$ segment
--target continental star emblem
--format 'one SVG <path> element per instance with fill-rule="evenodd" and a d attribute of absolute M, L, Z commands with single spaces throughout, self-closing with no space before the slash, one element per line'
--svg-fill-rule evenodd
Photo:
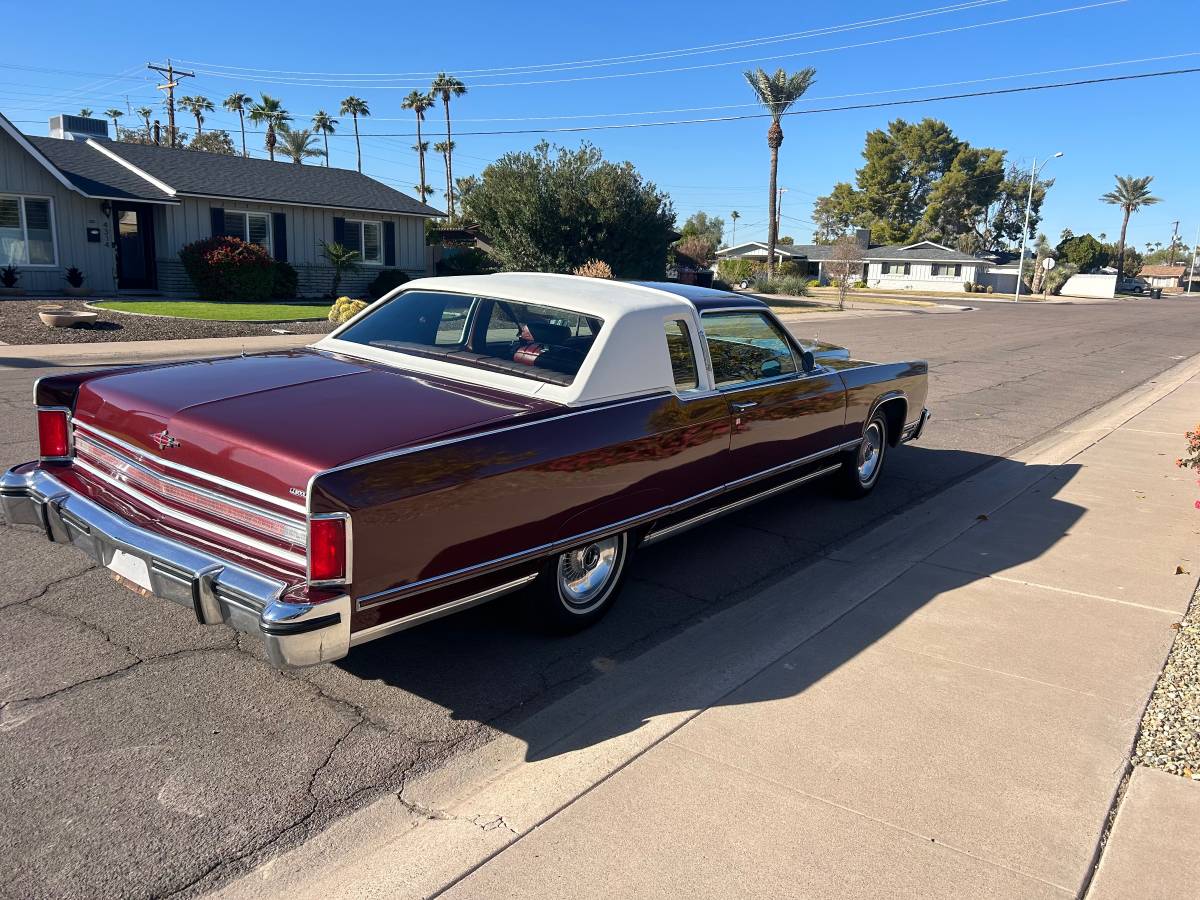
<path fill-rule="evenodd" d="M 180 446 L 179 441 L 171 435 L 167 429 L 149 436 L 160 449 L 163 450 Z"/>

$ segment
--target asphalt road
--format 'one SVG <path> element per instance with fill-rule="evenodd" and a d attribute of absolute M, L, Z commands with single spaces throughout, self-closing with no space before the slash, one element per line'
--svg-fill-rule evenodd
<path fill-rule="evenodd" d="M 803 488 L 643 552 L 617 608 L 596 628 L 572 638 L 549 638 L 525 627 L 511 598 L 360 648 L 340 664 L 280 674 L 265 663 L 256 642 L 219 627 L 199 628 L 188 610 L 135 597 L 71 550 L 50 545 L 32 530 L 0 529 L 0 897 L 143 897 L 198 893 L 228 879 L 419 773 L 505 730 L 517 735 L 529 713 L 805 564 L 833 545 L 1107 400 L 1200 351 L 1200 301 L 1166 300 L 1097 305 L 989 306 L 959 314 L 922 312 L 794 323 L 798 334 L 846 344 L 858 355 L 877 359 L 928 358 L 932 366 L 930 404 L 936 415 L 921 443 L 892 453 L 880 487 L 868 500 L 847 504 L 821 485 Z M 0 463 L 11 464 L 33 457 L 31 383 L 47 369 L 0 369 Z"/>

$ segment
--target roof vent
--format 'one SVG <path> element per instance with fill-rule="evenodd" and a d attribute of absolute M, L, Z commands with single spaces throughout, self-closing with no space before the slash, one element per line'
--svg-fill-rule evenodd
<path fill-rule="evenodd" d="M 49 121 L 50 129 L 49 136 L 53 138 L 82 141 L 92 138 L 108 139 L 108 121 L 104 119 L 89 118 L 65 114 L 51 117 Z"/>

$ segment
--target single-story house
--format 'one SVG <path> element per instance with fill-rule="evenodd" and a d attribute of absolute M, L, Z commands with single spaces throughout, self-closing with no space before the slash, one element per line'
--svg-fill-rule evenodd
<path fill-rule="evenodd" d="M 905 290 L 961 290 L 965 284 L 983 282 L 982 274 L 989 266 L 989 262 L 926 240 L 906 245 L 871 245 L 868 229 L 856 229 L 855 236 L 862 250 L 862 280 L 870 287 Z M 833 244 L 776 245 L 776 261 L 796 263 L 803 277 L 820 279 L 823 284 L 830 282 L 829 265 L 833 260 L 835 248 Z M 767 258 L 767 243 L 755 241 L 717 250 L 717 259 L 741 258 L 764 262 Z"/>
<path fill-rule="evenodd" d="M 316 296 L 329 291 L 333 273 L 321 254 L 321 241 L 338 242 L 360 252 L 360 263 L 342 279 L 345 292 L 360 294 L 382 268 L 398 268 L 413 276 L 430 274 L 431 256 L 425 251 L 424 222 L 442 212 L 356 171 L 114 141 L 96 135 L 102 120 L 81 120 L 88 128 L 56 138 L 25 135 L 0 114 L 0 266 L 15 265 L 20 271 L 19 287 L 34 294 L 62 292 L 65 267 L 77 267 L 96 293 L 153 292 L 184 296 L 195 293 L 177 254 L 186 244 L 216 235 L 233 235 L 264 246 L 275 259 L 289 262 L 297 270 L 301 295 Z"/>
<path fill-rule="evenodd" d="M 1151 288 L 1163 288 L 1171 290 L 1184 289 L 1187 285 L 1188 267 L 1184 265 L 1148 265 L 1142 267 L 1138 274 Z"/>

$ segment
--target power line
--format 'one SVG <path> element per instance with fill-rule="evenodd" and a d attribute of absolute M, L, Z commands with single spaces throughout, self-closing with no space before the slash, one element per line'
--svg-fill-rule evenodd
<path fill-rule="evenodd" d="M 713 53 L 783 42 L 879 25 L 893 24 L 914 19 L 969 10 L 1008 2 L 1008 0 L 967 0 L 958 3 L 916 11 L 800 31 L 691 47 L 617 56 L 549 63 L 474 69 L 449 67 L 460 76 L 472 76 L 476 78 L 509 76 L 523 74 L 545 74 L 560 71 L 618 65 L 709 53 Z M 338 72 L 271 69 L 183 60 L 191 65 L 226 71 L 232 76 L 242 73 L 269 75 L 321 77 L 329 80 L 350 83 L 367 83 L 364 79 L 387 81 L 409 78 L 434 78 L 437 72 Z"/>

